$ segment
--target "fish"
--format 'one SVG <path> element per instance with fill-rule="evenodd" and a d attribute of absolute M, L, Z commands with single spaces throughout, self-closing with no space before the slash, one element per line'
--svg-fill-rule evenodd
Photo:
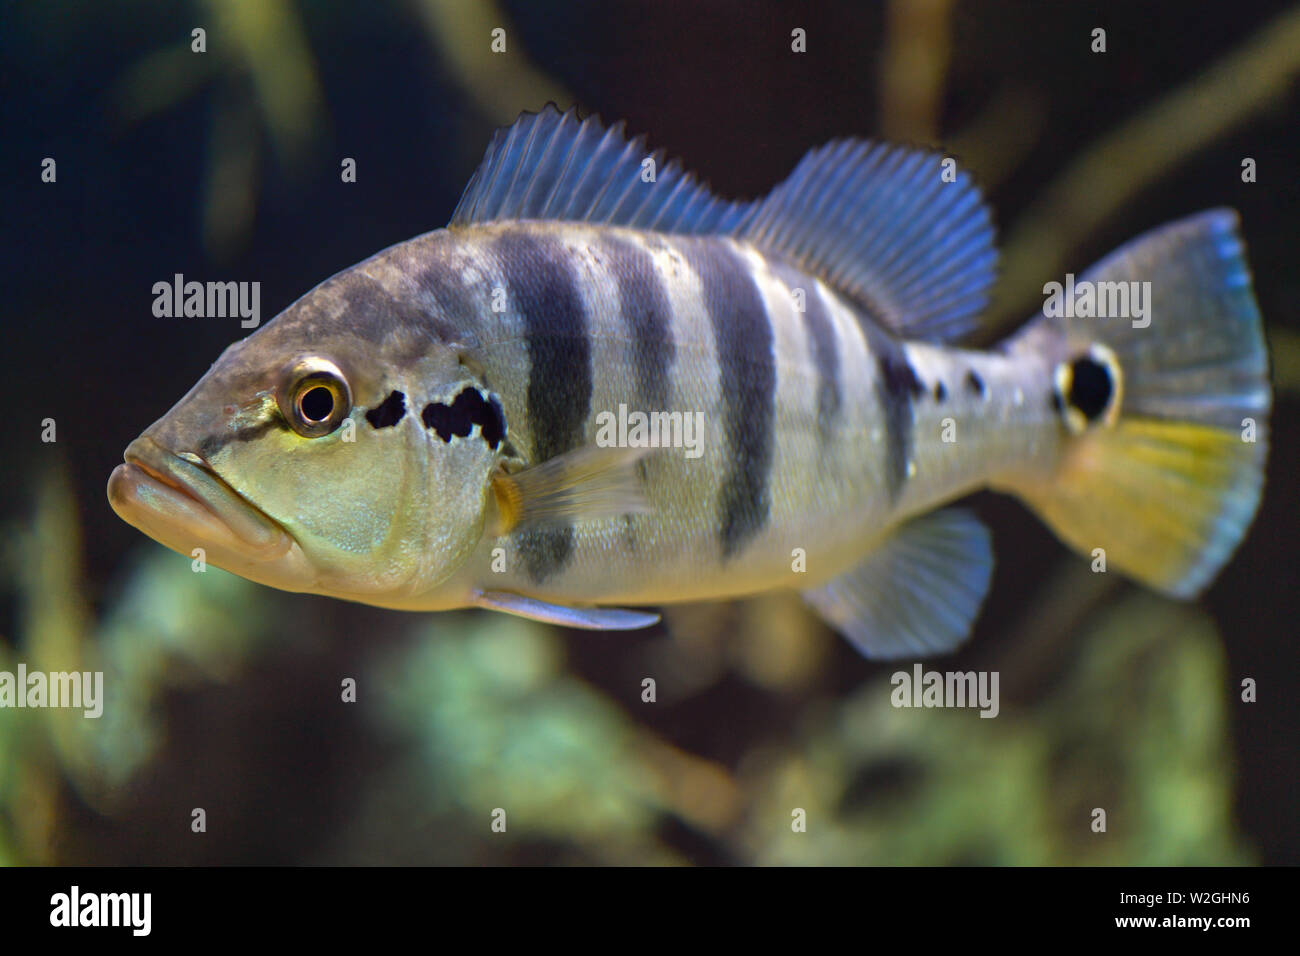
<path fill-rule="evenodd" d="M 993 537 L 979 515 L 956 501 L 984 488 L 1018 497 L 1071 549 L 1164 595 L 1191 600 L 1209 585 L 1245 536 L 1262 496 L 1271 403 L 1267 354 L 1237 213 L 1224 207 L 1193 214 L 1140 235 L 1046 296 L 1042 309 L 992 349 L 964 344 L 981 331 L 998 265 L 992 215 L 971 174 L 942 153 L 849 137 L 812 149 L 765 198 L 728 201 L 640 136 L 552 104 L 497 131 L 446 227 L 397 244 L 327 279 L 224 353 L 176 405 L 129 444 L 107 487 L 116 514 L 163 545 L 270 587 L 413 611 L 484 608 L 569 627 L 625 631 L 655 624 L 663 605 L 791 591 L 870 659 L 946 654 L 966 641 L 993 579 Z"/>

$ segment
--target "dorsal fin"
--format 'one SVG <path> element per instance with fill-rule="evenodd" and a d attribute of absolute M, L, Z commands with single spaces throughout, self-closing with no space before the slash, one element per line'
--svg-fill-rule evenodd
<path fill-rule="evenodd" d="M 675 160 L 665 163 L 663 151 L 648 153 L 644 136 L 627 140 L 621 123 L 606 129 L 596 115 L 580 121 L 574 108 L 562 114 L 550 104 L 537 114 L 524 113 L 513 126 L 497 131 L 454 212 L 450 225 L 521 219 L 581 221 L 676 233 L 731 235 L 749 241 L 826 280 L 878 322 L 902 336 L 948 342 L 973 328 L 995 277 L 996 255 L 991 217 L 968 173 L 955 170 L 948 176 L 941 154 L 861 140 L 838 140 L 809 152 L 786 180 L 761 201 L 731 202 L 718 198 Z M 655 181 L 642 179 L 645 159 L 654 160 Z"/>
<path fill-rule="evenodd" d="M 596 115 L 580 121 L 574 107 L 562 114 L 550 103 L 539 114 L 523 113 L 512 126 L 497 131 L 453 214 L 450 225 L 517 219 L 541 219 L 581 221 L 681 233 L 729 233 L 751 204 L 722 201 L 675 160 L 665 163 L 663 151 L 648 152 L 644 135 L 628 141 L 622 121 L 607 130 Z M 643 181 L 643 162 L 648 158 L 654 161 L 654 181 Z"/>
<path fill-rule="evenodd" d="M 942 154 L 861 140 L 837 140 L 808 152 L 791 174 L 748 214 L 735 235 L 777 252 L 825 280 L 860 305 L 878 322 L 907 337 L 939 342 L 953 340 L 974 328 L 995 278 L 997 256 L 991 217 L 968 173 L 954 169 L 946 178 Z"/>

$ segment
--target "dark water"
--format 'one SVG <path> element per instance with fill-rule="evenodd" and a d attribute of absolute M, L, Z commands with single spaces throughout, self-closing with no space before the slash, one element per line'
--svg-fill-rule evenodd
<path fill-rule="evenodd" d="M 1239 209 L 1279 381 L 1264 507 L 1239 553 L 1198 607 L 1179 610 L 1116 580 L 1092 597 L 1086 567 L 1013 501 L 983 495 L 975 502 L 994 528 L 999 569 L 972 642 L 940 669 L 1003 668 L 1003 720 L 913 725 L 884 745 L 878 719 L 849 715 L 894 668 L 869 663 L 788 604 L 699 610 L 648 634 L 553 633 L 480 618 L 425 619 L 232 584 L 206 594 L 215 623 L 172 626 L 167 653 L 140 636 L 138 654 L 167 663 L 136 678 L 155 696 L 148 726 L 165 728 L 111 811 L 52 770 L 43 793 L 52 823 L 19 809 L 13 781 L 42 759 L 71 776 L 66 752 L 1 747 L 1 861 L 281 862 L 330 861 L 1269 862 L 1299 862 L 1295 692 L 1296 372 L 1297 69 L 1258 58 L 1239 67 L 1223 129 L 1184 150 L 1193 128 L 1170 123 L 1155 141 L 1122 145 L 1104 189 L 1066 198 L 1086 210 L 1154 153 L 1170 153 L 1149 180 L 1097 224 L 1079 232 L 1063 217 L 1050 232 L 1070 237 L 1063 267 L 1078 269 L 1142 230 L 1213 205 Z M 235 319 L 154 318 L 152 284 L 173 277 L 260 282 L 264 319 L 337 270 L 446 221 L 493 128 L 554 94 L 647 134 L 727 196 L 762 195 L 812 146 L 834 137 L 902 130 L 914 141 L 948 144 L 985 184 L 1001 232 L 1011 238 L 1082 154 L 1294 13 L 1285 3 L 964 3 L 917 34 L 919 49 L 947 62 L 933 102 L 909 120 L 882 104 L 891 21 L 880 3 L 582 1 L 470 5 L 434 35 L 410 3 L 265 3 L 245 34 L 205 4 L 3 3 L 1 10 L 4 244 L 2 491 L 9 531 L 0 634 L 10 660 L 31 659 L 43 593 L 21 582 L 35 554 L 78 550 L 75 538 L 21 543 L 52 468 L 67 469 L 82 537 L 77 591 L 91 616 L 81 638 L 134 661 L 133 642 L 189 591 L 143 568 L 169 559 L 110 512 L 103 487 L 126 444 L 179 397 L 241 331 Z M 524 793 L 550 780 L 559 796 L 523 811 L 507 843 L 487 835 L 489 767 Z M 789 806 L 824 806 L 851 858 L 813 847 L 787 852 Z M 507 60 L 468 69 L 446 51 L 487 42 L 468 8 L 507 28 Z M 1051 822 L 1029 833 L 989 821 L 1001 778 Z M 1123 803 L 1126 788 L 1147 824 L 1116 818 L 1109 857 L 1088 843 L 1088 810 Z M 472 648 L 493 643 L 502 661 L 540 655 L 533 675 L 513 686 Z M 1046 273 L 998 290 L 1005 314 L 1028 313 Z M 638 770 L 701 787 L 706 807 L 635 782 Z M 223 840 L 195 844 L 184 824 L 195 805 L 223 821 Z M 361 672 L 371 712 L 340 707 L 340 677 Z M 645 673 L 671 674 L 656 705 L 639 699 Z M 575 803 L 592 793 L 624 794 L 599 814 Z M 1262 100 L 1250 79 L 1279 71 L 1278 93 Z M 191 28 L 206 25 L 208 53 L 187 53 Z M 104 724 L 101 743 L 111 754 L 132 751 Z M 1239 702 L 1242 679 L 1259 681 L 1258 703 Z M 357 182 L 340 183 L 341 158 L 357 159 Z M 40 182 L 42 158 L 57 160 L 57 183 Z M 240 38 L 271 38 L 265 62 Z M 1257 160 L 1258 182 L 1242 183 L 1242 158 Z M 57 421 L 57 443 L 40 442 L 42 419 Z M 793 28 L 807 30 L 807 53 L 790 51 Z M 1107 30 L 1107 52 L 1089 50 L 1094 27 Z M 576 726 L 607 728 L 560 745 Z"/>

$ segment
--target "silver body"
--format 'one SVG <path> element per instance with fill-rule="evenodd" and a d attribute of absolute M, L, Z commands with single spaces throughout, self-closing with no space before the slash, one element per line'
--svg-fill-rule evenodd
<path fill-rule="evenodd" d="M 568 547 L 538 540 L 550 530 L 485 539 L 473 556 L 445 585 L 400 606 L 434 608 L 461 605 L 476 588 L 504 589 L 559 602 L 661 603 L 811 586 L 842 573 L 869 552 L 881 535 L 907 518 L 1042 460 L 1049 469 L 1059 440 L 1059 417 L 1051 407 L 1050 368 L 1022 352 L 1012 356 L 898 342 L 821 281 L 732 238 L 679 236 L 569 223 L 525 222 L 438 231 L 389 249 L 358 268 L 396 298 L 436 270 L 458 290 L 429 289 L 430 327 L 453 332 L 505 408 L 511 444 L 528 465 L 538 461 L 537 390 L 553 390 L 581 421 L 577 442 L 595 443 L 598 414 L 623 406 L 644 411 L 703 412 L 703 455 L 689 460 L 680 448 L 660 449 L 644 463 L 644 488 L 653 512 L 585 522 L 566 533 Z M 529 295 L 519 290 L 547 269 L 571 287 L 580 315 L 557 312 L 549 320 L 553 349 L 590 364 L 590 395 L 571 387 L 579 372 L 548 378 L 530 348 Z M 649 326 L 643 320 L 646 295 L 662 296 L 660 314 L 672 342 L 657 391 L 644 373 Z M 738 531 L 725 535 L 728 494 L 742 499 Z M 896 368 L 912 369 L 916 383 L 893 381 L 881 369 L 887 355 Z M 736 407 L 735 384 L 769 408 Z M 738 439 L 756 452 L 738 465 Z M 821 315 L 822 351 L 809 315 Z M 831 412 L 824 408 L 828 388 L 838 397 Z M 796 309 L 796 289 L 803 289 L 803 311 Z M 826 362 L 826 336 L 837 360 Z M 797 572 L 796 548 L 807 556 Z"/>

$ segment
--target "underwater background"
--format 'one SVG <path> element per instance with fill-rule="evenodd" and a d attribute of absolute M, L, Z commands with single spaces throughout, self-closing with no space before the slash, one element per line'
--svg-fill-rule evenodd
<path fill-rule="evenodd" d="M 4 226 L 0 463 L 0 670 L 103 670 L 106 704 L 99 720 L 68 710 L 0 709 L 0 864 L 1239 864 L 1300 863 L 1297 671 L 1297 394 L 1299 389 L 1300 5 L 1284 2 L 1045 3 L 1017 0 L 782 3 L 759 0 L 82 0 L 0 1 L 0 115 Z M 866 662 L 791 596 L 667 608 L 663 624 L 646 632 L 582 633 L 481 612 L 412 615 L 266 589 L 162 548 L 116 518 L 103 488 L 125 445 L 180 397 L 241 330 L 238 318 L 154 318 L 152 285 L 173 278 L 260 282 L 264 322 L 323 279 L 391 244 L 444 225 L 495 128 L 551 100 L 623 120 L 731 198 L 766 194 L 810 147 L 847 134 L 944 147 L 976 176 L 999 224 L 1002 270 L 985 343 L 995 341 L 1039 307 L 1042 283 L 1081 269 L 1138 232 L 1215 205 L 1239 210 L 1270 346 L 1276 392 L 1267 483 L 1260 513 L 1239 552 L 1200 602 L 1175 604 L 1111 574 L 1095 574 L 1014 500 L 981 494 L 972 503 L 992 527 L 998 560 L 992 591 L 969 643 L 926 669 L 1000 672 L 1001 713 L 893 708 L 889 675 L 912 664 Z M 356 183 L 341 182 L 342 158 L 356 159 Z M 57 160 L 57 181 L 41 182 L 44 158 Z M 506 53 L 490 51 L 493 29 L 505 29 Z M 1093 808 L 1107 810 L 1107 832 L 1093 832 Z M 195 27 L 206 30 L 206 53 L 190 50 Z"/>

